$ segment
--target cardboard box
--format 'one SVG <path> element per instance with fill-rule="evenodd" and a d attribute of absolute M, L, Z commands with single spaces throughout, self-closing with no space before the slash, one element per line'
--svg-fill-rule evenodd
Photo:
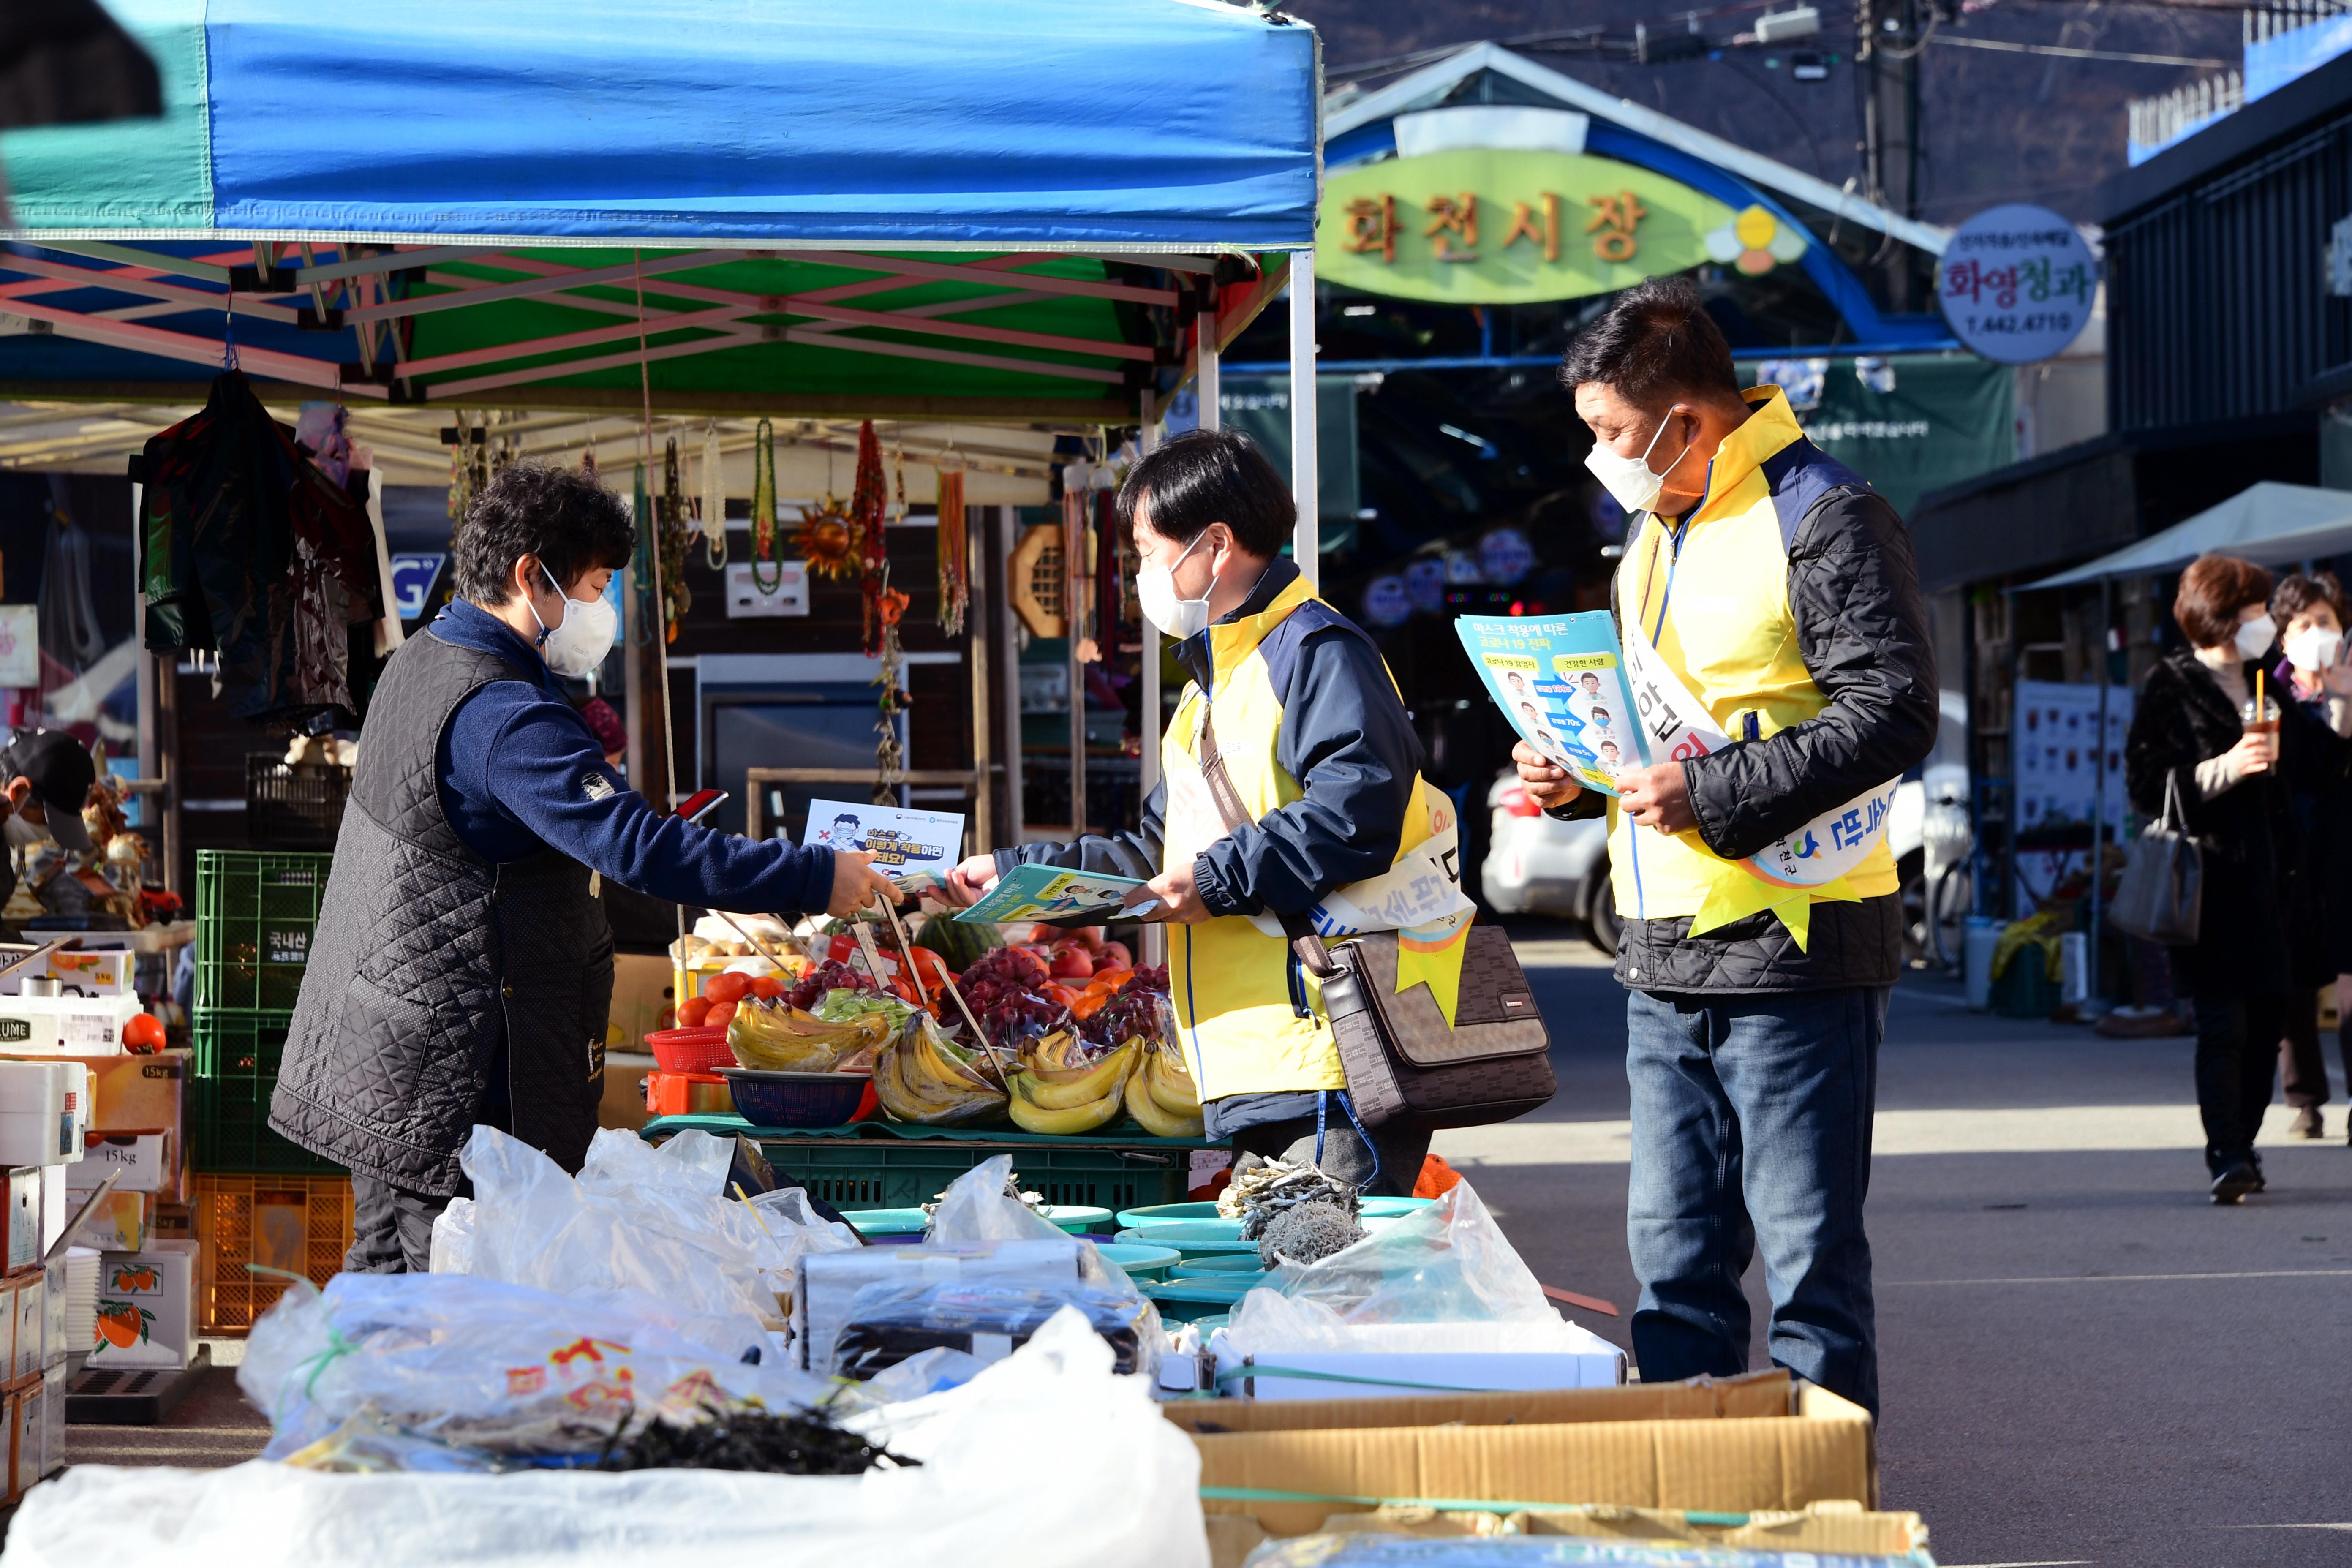
<path fill-rule="evenodd" d="M 33 996 L 0 994 L 0 1050 L 17 1057 L 113 1056 L 122 1053 L 121 1027 L 142 1009 L 136 994 Z"/>
<path fill-rule="evenodd" d="M 80 1064 L 55 1061 L 0 1060 L 0 1162 L 11 1165 L 57 1164 L 79 1160 L 83 1152 L 79 1125 L 86 1113 L 88 1073 Z"/>
<path fill-rule="evenodd" d="M 1875 1507 L 1876 1487 L 1873 1423 L 1859 1406 L 1777 1370 L 1739 1379 L 1528 1394 L 1480 1394 L 1388 1399 L 1183 1401 L 1164 1406 L 1167 1418 L 1192 1432 L 1201 1456 L 1204 1509 L 1213 1514 L 1251 1514 L 1273 1535 L 1304 1534 L 1334 1512 L 1361 1511 L 1360 1504 L 1220 1500 L 1209 1488 L 1265 1489 L 1333 1498 L 1430 1498 L 1738 1512 L 1800 1510 L 1818 1501 Z"/>
<path fill-rule="evenodd" d="M 44 1370 L 44 1337 L 47 1322 L 47 1278 L 45 1269 L 19 1278 L 9 1299 L 15 1315 L 14 1343 L 10 1374 L 12 1381 L 37 1377 Z"/>
<path fill-rule="evenodd" d="M 1223 1381 L 1253 1363 L 1234 1352 L 1224 1329 L 1213 1332 L 1209 1347 L 1215 1359 L 1222 1393 L 1238 1397 L 1307 1401 L 1395 1396 L 1399 1383 L 1432 1388 L 1511 1392 L 1611 1387 L 1625 1382 L 1624 1352 L 1589 1331 L 1577 1330 L 1585 1342 L 1580 1350 L 1563 1352 L 1478 1352 L 1426 1351 L 1280 1352 L 1257 1358 L 1271 1367 L 1318 1375 L 1310 1377 L 1250 1376 L 1233 1382 Z M 1377 1341 L 1382 1326 L 1364 1328 L 1363 1338 Z M 1415 1331 L 1408 1337 L 1417 1343 L 1426 1336 Z M 1362 1382 L 1330 1381 L 1359 1377 Z"/>
<path fill-rule="evenodd" d="M 152 1222 L 157 1208 L 155 1197 L 150 1194 L 117 1192 L 110 1193 L 71 1236 L 68 1245 L 105 1251 L 142 1251 L 155 1232 Z M 88 1198 L 87 1193 L 74 1194 L 77 1205 Z"/>
<path fill-rule="evenodd" d="M 89 996 L 117 996 L 134 994 L 136 952 L 128 949 L 52 952 L 41 963 L 18 972 L 18 977 L 50 978 L 58 981 L 61 994 Z"/>
<path fill-rule="evenodd" d="M 43 1403 L 43 1453 L 41 1475 L 44 1479 L 62 1471 L 67 1464 L 67 1404 L 70 1376 L 69 1369 L 62 1363 L 45 1370 Z"/>
<path fill-rule="evenodd" d="M 84 1134 L 84 1159 L 65 1168 L 67 1188 L 83 1193 L 100 1186 L 110 1173 L 122 1172 L 114 1190 L 119 1193 L 155 1194 L 169 1189 L 175 1168 L 173 1133 L 167 1129 L 110 1131 L 92 1131 Z"/>
<path fill-rule="evenodd" d="M 183 1368 L 188 1364 L 196 1345 L 195 1277 L 200 1248 L 195 1243 L 155 1242 L 137 1253 L 108 1253 L 101 1258 L 96 1331 L 88 1365 Z"/>
<path fill-rule="evenodd" d="M 40 1293 L 43 1300 L 40 1365 L 45 1373 L 64 1363 L 71 1349 L 79 1348 L 68 1345 L 67 1329 L 69 1295 L 68 1268 L 65 1248 L 59 1248 L 46 1260 Z"/>
<path fill-rule="evenodd" d="M 184 1048 L 136 1056 L 113 1055 L 68 1058 L 83 1062 L 91 1073 L 91 1108 L 88 1124 L 90 1131 L 110 1131 L 182 1128 L 184 1085 L 189 1075 L 192 1053 Z"/>
<path fill-rule="evenodd" d="M 1440 1539 L 1489 1535 L 1499 1522 L 1512 1535 L 1577 1537 L 1595 1542 L 1784 1554 L 1786 1562 L 1799 1565 L 1820 1558 L 1925 1561 L 1929 1532 L 1916 1513 L 1867 1511 L 1847 1501 L 1809 1505 L 1805 1510 L 1720 1514 L 1609 1506 L 1497 1514 L 1423 1509 L 1386 1509 L 1333 1518 L 1323 1528 L 1326 1534 L 1379 1533 Z M 1205 1520 L 1212 1568 L 1239 1568 L 1269 1533 L 1253 1515 L 1211 1514 Z"/>
<path fill-rule="evenodd" d="M 5 1175 L 5 1197 L 0 1199 L 0 1267 L 12 1275 L 37 1264 L 46 1250 L 41 1235 L 43 1205 L 40 1165 L 10 1167 Z"/>

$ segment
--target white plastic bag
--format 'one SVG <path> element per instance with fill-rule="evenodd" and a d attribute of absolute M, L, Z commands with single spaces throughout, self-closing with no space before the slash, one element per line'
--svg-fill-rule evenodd
<path fill-rule="evenodd" d="M 1584 1352 L 1592 1342 L 1587 1332 L 1561 1317 L 1467 1182 L 1463 1182 L 1432 1204 L 1337 1253 L 1307 1264 L 1284 1263 L 1242 1298 L 1225 1331 L 1225 1342 L 1243 1354 L 1256 1355 L 1289 1351 Z"/>
<path fill-rule="evenodd" d="M 815 1402 L 829 1391 L 825 1383 L 773 1364 L 751 1365 L 681 1337 L 658 1320 L 664 1305 L 647 1297 L 601 1304 L 459 1274 L 342 1275 L 324 1289 L 290 1290 L 254 1325 L 236 1381 L 249 1401 L 270 1416 L 275 1433 L 264 1457 L 281 1459 L 329 1434 L 367 1409 L 407 1433 L 455 1447 L 506 1454 L 594 1453 L 627 1411 L 694 1420 L 707 1402 L 758 1397 L 778 1406 Z"/>
<path fill-rule="evenodd" d="M 476 1127 L 460 1157 L 475 1189 L 467 1273 L 592 1300 L 631 1290 L 664 1302 L 682 1332 L 690 1320 L 733 1324 L 712 1347 L 733 1355 L 767 1344 L 766 1331 L 784 1329 L 793 1267 L 803 1253 L 854 1247 L 856 1240 L 799 1205 L 778 1200 L 754 1210 L 721 1192 L 732 1151 L 728 1141 L 690 1130 L 656 1150 L 628 1131 L 607 1129 L 596 1133 L 576 1182 L 540 1152 L 492 1128 Z"/>
<path fill-rule="evenodd" d="M 470 1197 L 454 1197 L 433 1223 L 428 1270 L 435 1273 L 472 1273 L 474 1204 Z"/>
<path fill-rule="evenodd" d="M 217 1470 L 82 1466 L 31 1491 L 9 1526 L 9 1568 L 76 1568 L 124 1557 L 188 1568 L 559 1568 L 625 1561 L 634 1568 L 708 1568 L 719 1562 L 837 1563 L 873 1568 L 1207 1568 L 1209 1558 L 1198 1500 L 1199 1459 L 1190 1437 L 1161 1415 L 1139 1382 L 1111 1374 L 1109 1351 L 1074 1314 L 1045 1324 L 1029 1344 L 959 1388 L 862 1417 L 866 1430 L 921 1466 L 837 1479 L 666 1469 L 614 1475 L 576 1469 L 499 1475 L 328 1474 L 260 1461 Z M 1050 1466 L 1050 1485 L 1018 1473 L 1026 1462 Z"/>
<path fill-rule="evenodd" d="M 926 1238 L 936 1243 L 962 1245 L 982 1242 L 1053 1237 L 1065 1234 L 1049 1220 L 1004 1193 L 1013 1163 L 1010 1153 L 989 1158 L 950 1184 L 931 1218 Z"/>

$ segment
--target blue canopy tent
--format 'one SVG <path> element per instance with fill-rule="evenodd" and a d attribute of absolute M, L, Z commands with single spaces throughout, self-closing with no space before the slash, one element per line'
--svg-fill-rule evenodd
<path fill-rule="evenodd" d="M 1193 377 L 1213 410 L 1219 351 L 1288 285 L 1295 357 L 1314 385 L 1313 247 L 1319 174 L 1319 42 L 1309 27 L 1219 0 L 911 0 L 853 8 L 803 0 L 415 0 L 390 11 L 281 0 L 109 0 L 159 66 L 166 110 L 160 119 L 0 135 L 10 210 L 0 236 L 0 398 L 192 405 L 232 346 L 262 396 L 462 408 L 1014 423 L 1069 430 L 1141 423 Z M 1300 563 L 1316 569 L 1312 397 L 1294 411 L 1302 463 Z"/>

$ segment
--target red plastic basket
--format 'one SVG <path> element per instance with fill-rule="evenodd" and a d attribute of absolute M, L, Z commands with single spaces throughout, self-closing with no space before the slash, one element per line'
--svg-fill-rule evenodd
<path fill-rule="evenodd" d="M 653 1031 L 644 1037 L 662 1071 L 672 1073 L 713 1073 L 740 1066 L 727 1044 L 727 1028 L 709 1026 Z"/>

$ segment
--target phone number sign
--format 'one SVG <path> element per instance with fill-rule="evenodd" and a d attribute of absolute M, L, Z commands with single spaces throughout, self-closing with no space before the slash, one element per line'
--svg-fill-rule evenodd
<path fill-rule="evenodd" d="M 1937 294 L 1942 313 L 1956 336 L 1971 351 L 1996 363 L 2024 364 L 2047 360 L 2065 349 L 2089 323 L 2097 290 L 2099 264 L 2072 223 L 2044 207 L 2014 203 L 1988 209 L 1968 219 L 1955 230 L 1938 266 Z"/>

